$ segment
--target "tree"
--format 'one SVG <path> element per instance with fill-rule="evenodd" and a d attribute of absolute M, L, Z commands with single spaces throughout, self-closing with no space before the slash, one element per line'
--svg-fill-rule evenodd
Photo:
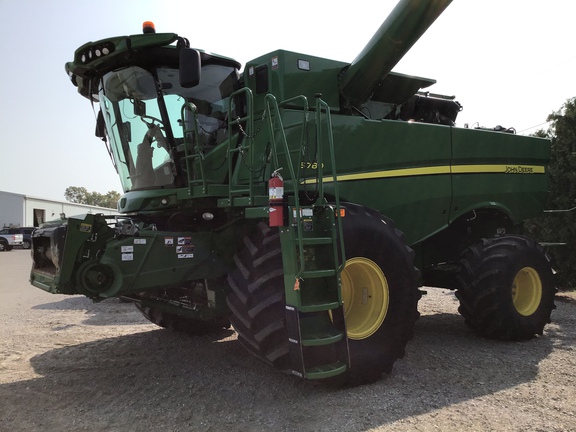
<path fill-rule="evenodd" d="M 102 197 L 101 206 L 109 208 L 117 208 L 117 204 L 120 199 L 121 196 L 119 192 L 115 191 L 109 191 L 103 196 Z"/>
<path fill-rule="evenodd" d="M 117 208 L 117 202 L 120 198 L 120 193 L 114 191 L 110 191 L 105 194 L 101 194 L 97 192 L 88 192 L 86 188 L 71 186 L 65 189 L 64 197 L 67 201 L 75 203 L 84 204 L 108 208 Z"/>
<path fill-rule="evenodd" d="M 70 186 L 65 191 L 64 196 L 67 201 L 74 203 L 87 204 L 87 198 L 88 192 L 86 188 L 82 187 L 78 187 Z"/>
<path fill-rule="evenodd" d="M 549 167 L 549 192 L 547 204 L 547 209 L 558 210 L 568 210 L 576 207 L 576 97 L 566 101 L 560 110 L 549 115 L 548 120 L 552 123 L 547 131 L 540 131 L 535 134 L 538 136 L 551 138 L 551 159 Z M 559 212 L 546 213 L 541 217 L 526 222 L 525 226 L 530 235 L 543 242 L 558 242 L 567 243 L 567 246 L 553 246 L 548 248 L 548 253 L 553 257 L 553 264 L 558 273 L 558 284 L 560 288 L 576 288 L 576 210 Z"/>

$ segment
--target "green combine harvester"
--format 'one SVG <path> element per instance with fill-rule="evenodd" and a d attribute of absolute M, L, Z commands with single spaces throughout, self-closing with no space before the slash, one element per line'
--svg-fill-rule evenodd
<path fill-rule="evenodd" d="M 33 235 L 31 284 L 52 293 L 84 295 L 96 301 L 117 297 L 132 300 L 145 317 L 159 326 L 193 334 L 217 333 L 233 326 L 242 345 L 253 355 L 283 371 L 299 377 L 355 384 L 375 381 L 403 355 L 419 314 L 420 285 L 455 289 L 466 324 L 483 337 L 521 341 L 542 333 L 554 307 L 555 289 L 551 265 L 540 244 L 515 230 L 526 219 L 541 215 L 547 192 L 547 168 L 551 144 L 545 139 L 515 135 L 511 130 L 457 128 L 454 121 L 462 107 L 454 98 L 425 92 L 436 81 L 392 72 L 394 66 L 451 2 L 447 0 L 401 0 L 352 64 L 278 49 L 244 65 L 230 58 L 191 48 L 188 39 L 173 33 L 155 33 L 152 23 L 145 23 L 143 34 L 108 38 L 81 46 L 65 68 L 80 94 L 99 107 L 95 134 L 105 141 L 125 192 L 118 203 L 119 216 L 88 214 L 43 224 Z"/>

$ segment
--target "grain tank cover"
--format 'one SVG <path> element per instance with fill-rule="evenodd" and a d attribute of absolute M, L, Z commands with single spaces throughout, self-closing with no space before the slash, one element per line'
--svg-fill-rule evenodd
<path fill-rule="evenodd" d="M 340 85 L 340 92 L 343 98 L 354 105 L 361 104 L 367 100 L 393 68 L 445 9 L 450 4 L 451 0 L 401 0 L 362 51 L 342 74 Z"/>

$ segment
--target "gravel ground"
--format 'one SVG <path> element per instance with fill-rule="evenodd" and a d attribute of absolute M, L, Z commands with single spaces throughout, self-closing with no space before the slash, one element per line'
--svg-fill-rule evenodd
<path fill-rule="evenodd" d="M 113 299 L 96 305 L 84 297 L 51 295 L 28 285 L 30 258 L 29 251 L 0 252 L 0 431 L 294 431 L 576 431 L 576 343 L 575 330 L 576 294 L 570 293 L 558 294 L 552 324 L 546 327 L 544 336 L 527 342 L 500 342 L 478 338 L 467 329 L 458 313 L 455 295 L 448 290 L 430 289 L 420 303 L 422 317 L 416 325 L 415 338 L 408 344 L 406 357 L 396 363 L 393 373 L 374 384 L 349 389 L 330 389 L 316 382 L 306 382 L 283 374 L 259 362 L 243 350 L 232 332 L 217 340 L 206 337 L 195 338 L 161 329 L 147 322 L 132 305 Z"/>

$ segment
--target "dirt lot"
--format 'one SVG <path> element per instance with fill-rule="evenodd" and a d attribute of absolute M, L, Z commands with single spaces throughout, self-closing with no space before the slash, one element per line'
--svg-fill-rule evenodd
<path fill-rule="evenodd" d="M 30 251 L 0 252 L 0 430 L 5 431 L 294 431 L 489 431 L 576 431 L 576 294 L 559 294 L 552 324 L 547 327 L 544 336 L 528 342 L 508 343 L 479 339 L 469 332 L 457 312 L 457 302 L 452 292 L 431 288 L 420 304 L 422 317 L 417 324 L 415 339 L 408 345 L 406 357 L 396 363 L 393 373 L 375 384 L 349 389 L 336 390 L 287 376 L 255 360 L 243 350 L 232 333 L 222 339 L 194 338 L 160 329 L 144 320 L 133 305 L 114 300 L 96 304 L 84 298 L 51 295 L 28 285 Z"/>

